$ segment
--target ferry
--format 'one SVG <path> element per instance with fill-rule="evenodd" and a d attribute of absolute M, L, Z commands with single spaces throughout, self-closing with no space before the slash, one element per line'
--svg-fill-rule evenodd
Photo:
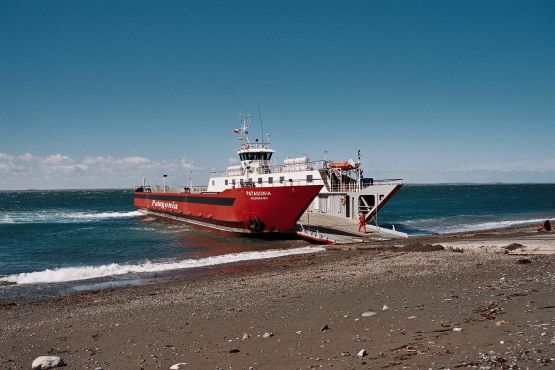
<path fill-rule="evenodd" d="M 376 221 L 378 211 L 402 186 L 402 180 L 376 180 L 364 177 L 360 164 L 360 150 L 357 162 L 350 160 L 338 162 L 323 160 L 311 162 L 307 156 L 286 159 L 279 165 L 275 163 L 275 152 L 270 146 L 269 134 L 266 139 L 249 140 L 248 131 L 252 115 L 241 115 L 241 128 L 233 130 L 239 137 L 240 145 L 236 152 L 240 164 L 229 166 L 225 171 L 213 172 L 207 186 L 185 186 L 170 189 L 165 183 L 161 186 L 148 186 L 143 179 L 143 185 L 136 188 L 134 204 L 141 212 L 153 216 L 192 224 L 225 233 L 238 234 L 292 233 L 316 241 L 322 241 L 308 232 L 307 224 L 300 221 L 303 214 L 306 219 L 310 214 L 328 219 L 332 223 L 341 220 L 359 220 L 363 214 L 365 222 Z"/>
<path fill-rule="evenodd" d="M 260 174 L 271 175 L 270 163 L 275 151 L 271 149 L 269 143 L 257 140 L 251 143 L 248 137 L 248 128 L 252 115 L 241 115 L 242 127 L 233 131 L 240 135 L 241 146 L 236 151 L 241 161 L 241 165 L 229 167 L 222 175 L 213 174 L 207 186 L 182 186 L 174 189 L 165 184 L 166 175 L 164 175 L 164 185 L 148 186 L 143 178 L 143 185 L 136 187 L 134 193 L 134 205 L 138 210 L 147 215 L 191 224 L 226 234 L 242 234 L 295 233 L 298 220 L 324 186 L 306 178 L 300 178 L 284 172 L 278 177 L 264 176 L 264 181 L 257 177 Z"/>

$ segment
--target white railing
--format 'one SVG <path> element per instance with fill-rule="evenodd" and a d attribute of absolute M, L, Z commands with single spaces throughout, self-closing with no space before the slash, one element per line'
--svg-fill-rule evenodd
<path fill-rule="evenodd" d="M 171 186 L 155 185 L 151 186 L 147 185 L 148 186 L 139 186 L 134 189 L 137 191 L 147 192 L 166 193 L 201 193 L 207 191 L 207 186 L 193 186 L 192 188 L 185 186 L 181 186 L 177 187 Z"/>
<path fill-rule="evenodd" d="M 326 168 L 326 161 L 313 161 L 315 162 L 302 163 L 285 165 L 285 164 L 270 166 L 251 167 L 249 174 L 255 174 L 286 173 L 304 171 L 317 170 Z M 244 175 L 244 169 L 237 170 L 236 168 L 231 170 L 221 171 L 215 171 L 211 172 L 212 177 L 220 177 L 237 176 Z"/>

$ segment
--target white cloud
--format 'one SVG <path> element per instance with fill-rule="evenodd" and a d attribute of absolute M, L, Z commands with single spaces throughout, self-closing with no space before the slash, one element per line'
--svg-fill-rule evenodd
<path fill-rule="evenodd" d="M 25 189 L 34 188 L 38 189 L 55 188 L 92 188 L 115 187 L 130 187 L 139 183 L 142 177 L 146 176 L 152 179 L 158 178 L 163 173 L 167 173 L 174 182 L 184 182 L 189 170 L 203 170 L 194 161 L 184 158 L 177 159 L 170 161 L 157 162 L 141 156 L 133 156 L 118 158 L 110 156 L 88 156 L 82 159 L 76 159 L 59 153 L 46 156 L 36 156 L 30 153 L 17 156 L 4 153 L 0 153 L 0 189 Z"/>
<path fill-rule="evenodd" d="M 16 157 L 3 153 L 0 152 L 0 162 L 3 162 L 12 161 L 16 159 Z"/>
<path fill-rule="evenodd" d="M 25 161 L 31 161 L 35 159 L 37 157 L 35 157 L 30 153 L 26 153 L 18 157 L 20 160 Z"/>

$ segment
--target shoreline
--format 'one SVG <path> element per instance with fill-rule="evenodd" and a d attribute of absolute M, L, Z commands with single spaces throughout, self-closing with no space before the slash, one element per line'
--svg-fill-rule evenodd
<path fill-rule="evenodd" d="M 501 243 L 534 236 L 529 227 L 445 236 L 419 237 L 404 241 L 382 241 L 349 248 L 252 262 L 237 269 L 234 264 L 208 270 L 210 274 L 182 280 L 177 277 L 169 281 L 137 286 L 86 292 L 40 300 L 0 303 L 0 369 L 27 369 L 35 357 L 48 354 L 62 356 L 71 368 L 167 368 L 176 363 L 187 362 L 186 368 L 347 368 L 469 366 L 532 367 L 553 366 L 555 360 L 555 255 L 515 255 L 497 252 L 473 253 L 431 248 L 444 242 L 496 241 Z M 555 233 L 544 233 L 552 246 Z M 369 353 L 361 358 L 356 355 L 362 349 Z"/>

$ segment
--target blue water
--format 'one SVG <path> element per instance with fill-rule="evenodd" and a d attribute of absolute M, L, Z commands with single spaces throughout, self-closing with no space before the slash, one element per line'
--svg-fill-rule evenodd
<path fill-rule="evenodd" d="M 488 229 L 532 223 L 538 223 L 548 218 L 555 219 L 555 184 L 493 184 L 489 185 L 412 185 L 405 186 L 398 192 L 378 215 L 378 223 L 382 226 L 388 226 L 395 225 L 396 229 L 413 235 L 424 234 L 440 234 L 454 232 Z"/>
<path fill-rule="evenodd" d="M 133 207 L 133 196 L 131 190 L 80 190 L 76 191 L 28 191 L 0 192 L 0 299 L 12 298 L 21 292 L 16 288 L 23 285 L 48 292 L 52 289 L 79 290 L 118 284 L 133 284 L 169 270 L 208 268 L 222 263 L 272 257 L 284 253 L 305 253 L 318 249 L 301 240 L 261 240 L 242 237 L 225 237 L 198 230 L 186 225 L 164 222 L 140 215 Z M 539 222 L 548 218 L 555 218 L 555 185 L 549 184 L 537 185 L 526 184 L 522 185 L 452 185 L 404 186 L 377 216 L 380 226 L 395 225 L 396 229 L 413 235 L 474 230 Z"/>

